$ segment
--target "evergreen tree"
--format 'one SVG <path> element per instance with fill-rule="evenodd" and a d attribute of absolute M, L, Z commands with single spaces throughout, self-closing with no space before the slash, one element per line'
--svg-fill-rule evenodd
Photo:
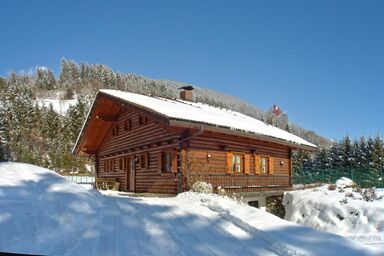
<path fill-rule="evenodd" d="M 349 137 L 348 135 L 343 139 L 342 146 L 342 150 L 341 155 L 342 153 L 343 161 L 342 166 L 345 167 L 349 167 L 353 165 L 354 161 L 352 154 L 353 155 L 351 142 Z"/>
<path fill-rule="evenodd" d="M 40 89 L 47 90 L 53 90 L 57 88 L 56 81 L 56 80 L 51 70 L 48 70 L 44 68 L 37 68 L 36 73 L 36 82 L 35 86 Z"/>
<path fill-rule="evenodd" d="M 384 170 L 384 143 L 382 138 L 378 135 L 377 135 L 374 140 L 373 142 L 371 156 L 371 163 L 372 161 L 371 167 L 376 170 L 379 171 Z"/>
<path fill-rule="evenodd" d="M 3 124 L 2 117 L 1 119 L 2 114 L 0 112 L 0 162 L 8 160 L 7 159 L 7 151 L 6 146 L 7 142 L 5 134 L 5 128 Z"/>
<path fill-rule="evenodd" d="M 332 146 L 330 150 L 329 159 L 330 167 L 336 169 L 337 169 L 343 166 L 344 162 L 344 155 L 342 145 L 338 143 L 336 143 L 336 144 Z"/>
<path fill-rule="evenodd" d="M 359 166 L 361 166 L 363 168 L 369 168 L 368 150 L 367 144 L 365 136 L 361 136 L 359 142 L 359 149 L 358 160 Z"/>

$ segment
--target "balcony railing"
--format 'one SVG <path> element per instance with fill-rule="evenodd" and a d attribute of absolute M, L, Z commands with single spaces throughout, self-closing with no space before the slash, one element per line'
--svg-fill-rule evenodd
<path fill-rule="evenodd" d="M 211 174 L 191 173 L 188 178 L 189 178 L 188 184 L 192 184 L 197 181 L 204 181 L 212 184 L 213 188 L 217 192 L 218 187 L 224 188 L 228 192 L 258 192 L 262 191 L 285 190 L 290 190 L 291 186 L 291 176 L 272 175 L 236 174 L 232 175 L 224 174 Z"/>

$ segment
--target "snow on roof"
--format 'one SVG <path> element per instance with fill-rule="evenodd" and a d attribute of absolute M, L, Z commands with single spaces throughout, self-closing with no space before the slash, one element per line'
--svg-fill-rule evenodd
<path fill-rule="evenodd" d="M 203 103 L 186 101 L 178 99 L 168 99 L 157 97 L 152 97 L 123 91 L 106 89 L 103 89 L 99 92 L 121 99 L 125 101 L 163 115 L 171 119 L 208 124 L 211 125 L 263 136 L 275 138 L 296 144 L 316 148 L 317 146 L 295 135 L 254 118 L 235 111 L 211 106 Z"/>

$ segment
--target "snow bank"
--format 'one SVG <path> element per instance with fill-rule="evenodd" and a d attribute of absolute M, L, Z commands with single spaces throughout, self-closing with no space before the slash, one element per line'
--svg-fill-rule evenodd
<path fill-rule="evenodd" d="M 319 231 L 280 219 L 272 215 L 247 205 L 240 204 L 228 198 L 212 194 L 204 194 L 189 192 L 183 193 L 175 197 L 164 198 L 154 197 L 135 197 L 128 193 L 107 191 L 105 196 L 94 190 L 87 190 L 76 184 L 70 182 L 49 170 L 31 165 L 18 163 L 0 163 L 0 251 L 47 255 L 227 255 L 337 255 L 341 253 L 345 255 L 381 255 L 379 251 L 339 236 Z"/>
<path fill-rule="evenodd" d="M 336 181 L 336 190 L 330 190 L 328 185 L 312 189 L 293 191 L 287 192 L 284 197 L 283 201 L 286 211 L 285 219 L 296 223 L 348 237 L 368 243 L 384 243 L 384 199 L 367 202 L 363 197 L 365 190 L 352 189 L 353 181 L 347 178 L 343 178 Z M 376 195 L 380 196 L 383 194 L 382 190 L 376 190 Z"/>
<path fill-rule="evenodd" d="M 84 214 L 89 217 L 96 216 L 101 206 L 100 195 L 94 191 L 89 191 L 74 183 L 68 181 L 52 171 L 42 168 L 27 164 L 15 163 L 0 163 L 0 251 L 41 254 L 64 254 L 68 248 L 74 243 L 74 236 L 80 236 L 85 229 L 93 220 L 90 218 L 84 219 Z"/>

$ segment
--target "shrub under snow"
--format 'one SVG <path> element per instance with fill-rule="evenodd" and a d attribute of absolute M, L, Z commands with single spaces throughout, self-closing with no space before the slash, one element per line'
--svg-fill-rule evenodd
<path fill-rule="evenodd" d="M 191 191 L 196 192 L 210 194 L 208 193 L 213 193 L 213 189 L 212 184 L 201 181 L 196 181 L 192 186 Z"/>
<path fill-rule="evenodd" d="M 311 227 L 353 238 L 366 242 L 371 242 L 372 240 L 384 242 L 384 205 L 384 200 L 383 198 L 384 190 L 380 189 L 360 189 L 355 187 L 355 183 L 351 180 L 346 178 L 340 178 L 334 186 L 326 185 L 317 188 L 286 192 L 283 201 L 286 212 L 285 219 L 291 221 Z"/>
<path fill-rule="evenodd" d="M 355 186 L 355 184 L 351 179 L 344 177 L 342 177 L 336 181 L 335 184 L 337 188 L 347 188 Z"/>

